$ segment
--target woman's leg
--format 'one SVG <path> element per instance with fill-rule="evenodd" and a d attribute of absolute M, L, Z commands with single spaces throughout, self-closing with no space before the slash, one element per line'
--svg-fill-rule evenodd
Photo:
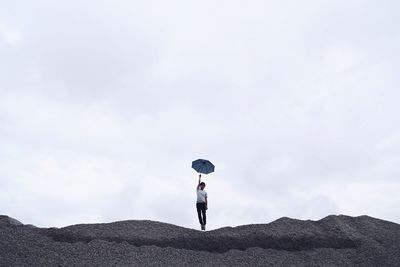
<path fill-rule="evenodd" d="M 199 222 L 202 226 L 203 224 L 203 223 L 201 215 L 201 211 L 202 209 L 200 204 L 202 203 L 197 203 L 196 206 L 198 216 Z"/>
<path fill-rule="evenodd" d="M 205 203 L 203 203 L 201 211 L 202 211 L 203 221 L 203 225 L 206 225 L 206 207 Z"/>

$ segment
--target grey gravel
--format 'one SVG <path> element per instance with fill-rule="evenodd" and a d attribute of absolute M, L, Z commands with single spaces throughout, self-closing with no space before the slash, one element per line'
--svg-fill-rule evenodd
<path fill-rule="evenodd" d="M 233 227 L 226 227 L 215 230 L 204 232 L 155 221 L 124 221 L 100 224 L 82 224 L 59 228 L 41 228 L 23 224 L 17 220 L 0 214 L 0 266 L 174 266 L 347 266 L 400 266 L 400 225 L 390 222 L 366 216 L 353 217 L 341 215 L 337 216 L 332 215 L 318 221 L 305 221 L 287 218 L 282 218 L 268 224 L 256 224 Z"/>

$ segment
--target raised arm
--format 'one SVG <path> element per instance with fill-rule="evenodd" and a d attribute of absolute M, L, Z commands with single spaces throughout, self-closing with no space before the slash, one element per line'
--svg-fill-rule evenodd
<path fill-rule="evenodd" d="M 201 174 L 199 174 L 199 178 L 197 187 L 197 191 L 199 189 L 201 181 Z"/>

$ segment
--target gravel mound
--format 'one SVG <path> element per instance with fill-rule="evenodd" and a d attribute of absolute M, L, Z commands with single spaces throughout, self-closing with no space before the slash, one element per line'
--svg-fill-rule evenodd
<path fill-rule="evenodd" d="M 125 221 L 103 224 L 82 224 L 59 228 L 39 228 L 24 224 L 7 216 L 0 216 L 0 266 L 9 266 L 144 266 L 168 265 L 179 266 L 315 266 L 400 266 L 400 225 L 366 216 L 355 217 L 341 216 L 330 216 L 318 221 L 305 221 L 286 218 L 282 218 L 268 224 L 255 224 L 236 227 L 226 227 L 211 231 L 203 232 L 156 221 Z"/>

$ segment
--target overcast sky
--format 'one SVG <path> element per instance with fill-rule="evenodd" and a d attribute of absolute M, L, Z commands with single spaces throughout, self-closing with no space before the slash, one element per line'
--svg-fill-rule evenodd
<path fill-rule="evenodd" d="M 146 219 L 166 222 L 198 229 L 198 222 L 195 208 L 197 176 L 190 163 L 199 158 L 209 159 L 216 167 L 215 172 L 204 177 L 209 198 L 208 229 L 254 223 L 267 223 L 284 216 L 293 218 L 317 220 L 331 214 L 368 215 L 400 223 L 400 74 L 400 1 L 327 1 L 94 1 L 0 1 L 0 212 L 24 222 L 44 227 L 132 219 Z"/>

